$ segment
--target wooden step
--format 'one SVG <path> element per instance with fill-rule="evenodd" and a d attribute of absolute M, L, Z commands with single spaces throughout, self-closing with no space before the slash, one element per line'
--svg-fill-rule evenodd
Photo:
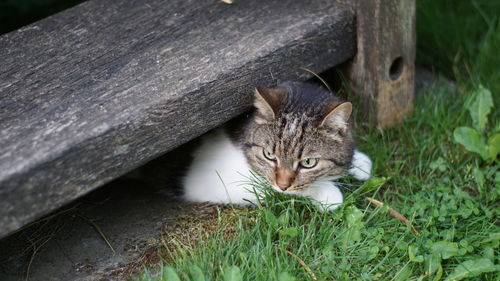
<path fill-rule="evenodd" d="M 166 0 L 139 1 L 91 0 L 80 5 L 0 37 L 0 237 L 7 235 L 34 220 L 226 121 L 249 108 L 254 87 L 258 85 L 271 86 L 283 80 L 303 80 L 311 76 L 301 67 L 320 72 L 344 62 L 356 53 L 354 12 L 348 5 L 331 0 L 274 0 L 235 1 L 231 6 L 220 1 Z"/>

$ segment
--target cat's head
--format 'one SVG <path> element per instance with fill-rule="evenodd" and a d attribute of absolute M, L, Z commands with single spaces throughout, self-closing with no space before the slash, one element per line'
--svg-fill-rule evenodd
<path fill-rule="evenodd" d="M 243 139 L 245 155 L 252 169 L 266 177 L 275 189 L 285 191 L 298 191 L 307 188 L 309 184 L 317 180 L 338 178 L 350 167 L 353 154 L 354 143 L 351 133 L 351 127 L 349 121 L 352 109 L 351 103 L 341 101 L 331 93 L 322 88 L 309 84 L 293 82 L 287 82 L 273 89 L 260 87 L 256 88 L 254 105 L 256 109 L 254 115 L 249 123 Z"/>

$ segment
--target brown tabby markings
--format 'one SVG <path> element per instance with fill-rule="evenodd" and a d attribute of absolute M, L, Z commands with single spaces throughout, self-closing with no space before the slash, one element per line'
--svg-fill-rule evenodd
<path fill-rule="evenodd" d="M 252 168 L 267 178 L 273 185 L 277 186 L 282 190 L 300 190 L 306 188 L 316 180 L 337 178 L 349 168 L 352 160 L 354 146 L 349 119 L 351 111 L 351 104 L 343 101 L 327 91 L 314 85 L 294 82 L 288 82 L 280 85 L 275 89 L 257 88 L 255 102 L 256 112 L 248 123 L 241 140 L 242 146 L 249 163 Z M 318 159 L 317 164 L 311 168 L 302 167 L 299 162 L 307 158 Z M 263 149 L 275 156 L 276 160 L 269 160 L 264 156 Z"/>

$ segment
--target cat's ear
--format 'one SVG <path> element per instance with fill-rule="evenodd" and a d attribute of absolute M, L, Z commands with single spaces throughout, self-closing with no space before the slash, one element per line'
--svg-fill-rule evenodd
<path fill-rule="evenodd" d="M 274 120 L 278 111 L 278 110 L 284 99 L 286 94 L 285 90 L 277 88 L 273 89 L 262 87 L 257 87 L 255 91 L 255 98 L 254 105 L 257 109 L 257 113 L 256 120 L 257 123 L 265 123 Z"/>
<path fill-rule="evenodd" d="M 323 119 L 321 123 L 321 127 L 332 128 L 344 130 L 347 128 L 348 122 L 352 112 L 352 104 L 349 102 L 343 102 L 341 103 L 332 103 L 326 106 L 324 111 L 324 115 Z"/>

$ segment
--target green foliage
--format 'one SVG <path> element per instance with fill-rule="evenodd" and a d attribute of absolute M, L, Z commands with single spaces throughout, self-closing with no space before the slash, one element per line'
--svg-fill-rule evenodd
<path fill-rule="evenodd" d="M 180 279 L 175 270 L 175 269 L 169 266 L 165 268 L 163 272 L 163 280 L 168 281 L 180 281 Z"/>
<path fill-rule="evenodd" d="M 191 265 L 189 268 L 191 279 L 193 281 L 205 281 L 205 277 L 201 268 L 196 265 Z"/>
<path fill-rule="evenodd" d="M 362 184 L 359 188 L 359 192 L 361 193 L 365 193 L 372 192 L 378 189 L 390 180 L 390 177 L 372 177 L 367 181 Z"/>
<path fill-rule="evenodd" d="M 224 281 L 242 281 L 243 279 L 241 271 L 239 267 L 235 265 L 227 267 L 224 271 Z"/>
<path fill-rule="evenodd" d="M 480 85 L 475 94 L 473 95 L 476 97 L 468 109 L 470 113 L 473 123 L 475 129 L 480 132 L 484 132 L 488 120 L 487 118 L 490 112 L 493 107 L 493 100 L 491 94 L 489 90 Z"/>
<path fill-rule="evenodd" d="M 483 273 L 489 272 L 498 271 L 498 266 L 495 266 L 492 261 L 486 258 L 477 258 L 479 259 L 468 260 L 457 265 L 453 271 L 444 281 L 450 281 L 463 280 L 461 279 L 477 276 Z"/>
<path fill-rule="evenodd" d="M 488 148 L 488 155 L 489 159 L 495 159 L 500 151 L 500 133 L 495 133 L 489 136 L 487 146 Z"/>
<path fill-rule="evenodd" d="M 493 106 L 493 99 L 489 90 L 480 85 L 474 96 L 473 102 L 469 105 L 468 110 L 473 121 L 474 128 L 466 127 L 460 127 L 456 128 L 453 134 L 455 142 L 463 145 L 467 151 L 479 154 L 483 160 L 489 163 L 493 162 L 497 157 L 498 153 L 500 150 L 500 133 L 495 132 L 489 133 L 485 130 L 488 122 L 488 116 Z"/>
<path fill-rule="evenodd" d="M 286 272 L 283 272 L 278 275 L 278 281 L 296 281 L 296 278 L 291 275 L 290 274 Z"/>
<path fill-rule="evenodd" d="M 459 251 L 458 248 L 458 244 L 456 243 L 444 241 L 440 241 L 432 244 L 431 251 L 432 251 L 432 255 L 438 256 L 442 259 L 448 259 L 457 255 Z"/>
<path fill-rule="evenodd" d="M 446 164 L 445 160 L 441 157 L 438 157 L 436 160 L 431 162 L 429 166 L 430 168 L 434 170 L 437 169 L 442 172 L 446 170 Z"/>
<path fill-rule="evenodd" d="M 361 231 L 364 226 L 362 221 L 363 213 L 355 206 L 346 206 L 344 213 L 345 221 L 347 225 L 347 230 L 343 236 L 343 243 L 345 249 L 348 245 L 361 240 Z"/>
<path fill-rule="evenodd" d="M 460 127 L 455 130 L 453 134 L 454 136 L 454 140 L 458 143 L 464 146 L 466 150 L 479 154 L 484 160 L 488 159 L 489 154 L 486 148 L 486 145 L 483 136 L 476 130 L 472 128 L 468 127 Z"/>

